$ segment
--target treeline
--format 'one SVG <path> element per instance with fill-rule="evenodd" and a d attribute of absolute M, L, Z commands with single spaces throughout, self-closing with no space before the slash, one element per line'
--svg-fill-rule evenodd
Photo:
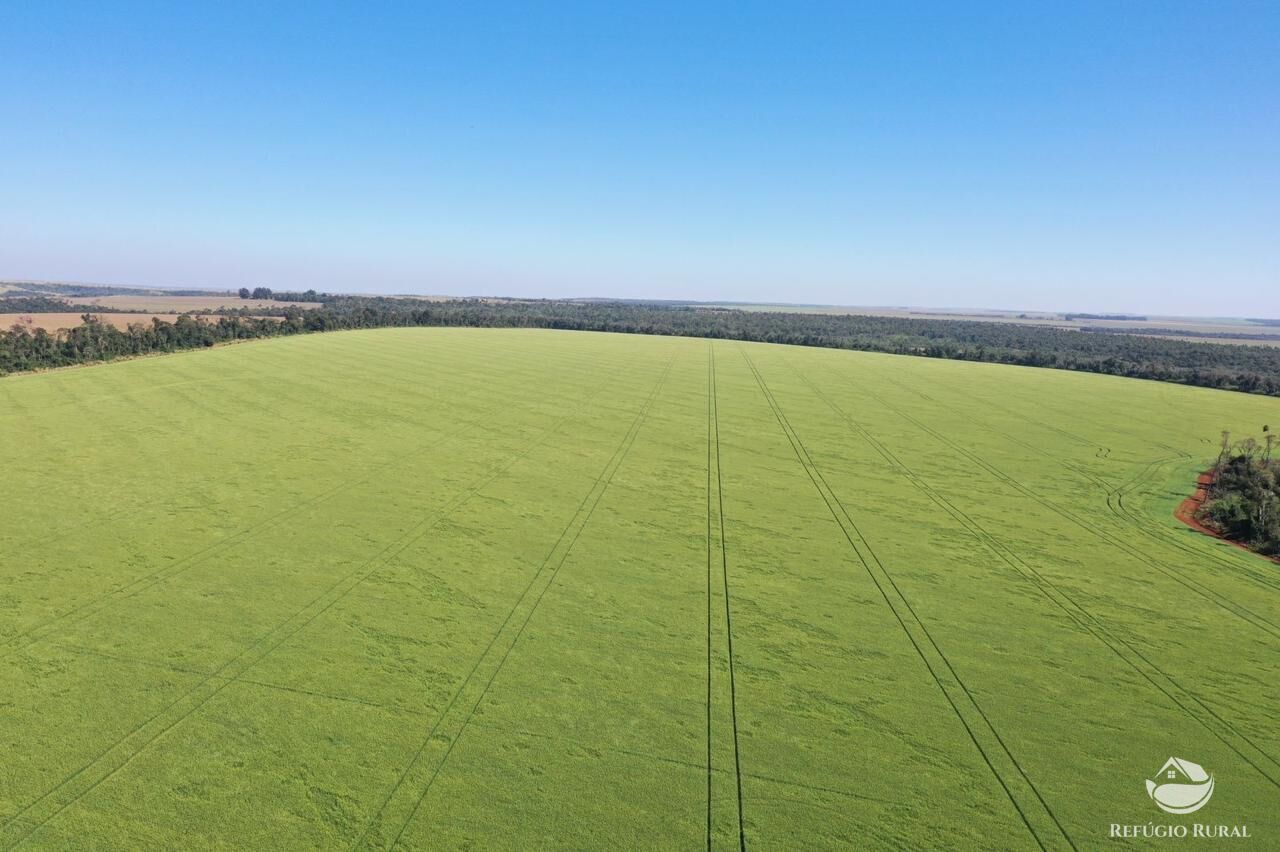
<path fill-rule="evenodd" d="M 270 288 L 260 286 L 251 290 L 246 287 L 239 288 L 238 295 L 242 300 L 254 299 L 259 300 L 271 300 L 285 302 L 325 302 L 335 300 L 334 296 L 311 289 L 302 292 L 294 291 L 274 291 Z"/>
<path fill-rule="evenodd" d="M 174 316 L 174 322 L 165 322 L 158 318 L 133 324 L 126 329 L 119 329 L 102 321 L 94 314 L 84 314 L 81 325 L 52 333 L 42 328 L 31 330 L 19 325 L 0 333 L 0 373 L 27 371 L 114 359 L 124 357 L 205 347 L 234 340 L 273 336 L 284 332 L 279 321 L 254 317 L 220 317 L 215 323 L 185 314 Z"/>
<path fill-rule="evenodd" d="M 1280 348 L 1213 344 L 1133 335 L 1093 334 L 1041 326 L 974 321 L 776 312 L 601 301 L 475 300 L 432 301 L 403 298 L 334 296 L 320 308 L 305 310 L 295 305 L 283 305 L 283 321 L 237 313 L 206 321 L 182 315 L 175 323 L 150 323 L 117 330 L 89 318 L 81 327 L 57 334 L 35 333 L 20 329 L 0 333 L 0 371 L 29 370 L 110 358 L 201 346 L 241 339 L 343 329 L 403 326 L 455 326 L 564 329 L 747 340 L 1064 369 L 1149 379 L 1280 396 Z"/>
<path fill-rule="evenodd" d="M 1087 333 L 1144 335 L 1166 337 L 1181 337 L 1197 339 L 1255 341 L 1264 342 L 1280 342 L 1280 334 L 1261 332 L 1235 332 L 1205 331 L 1190 329 L 1176 329 L 1152 327 L 1127 327 L 1119 328 L 1083 327 L 1077 330 Z"/>
<path fill-rule="evenodd" d="M 66 300 L 42 295 L 29 295 L 25 296 L 8 296 L 0 297 L 0 313 L 27 313 L 68 312 L 76 310 L 76 307 Z"/>
<path fill-rule="evenodd" d="M 1072 313 L 1068 313 L 1064 315 L 1066 321 L 1082 320 L 1107 321 L 1147 321 L 1147 317 L 1143 315 L 1119 314 Z"/>
<path fill-rule="evenodd" d="M 1272 458 L 1276 435 L 1264 426 L 1264 441 L 1260 443 L 1251 437 L 1231 447 L 1228 434 L 1224 433 L 1223 451 L 1213 469 L 1205 503 L 1196 514 L 1200 521 L 1226 538 L 1242 543 L 1257 552 L 1272 556 L 1280 555 L 1280 459 Z"/>

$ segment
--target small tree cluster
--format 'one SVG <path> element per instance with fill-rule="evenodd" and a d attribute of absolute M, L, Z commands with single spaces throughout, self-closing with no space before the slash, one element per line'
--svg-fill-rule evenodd
<path fill-rule="evenodd" d="M 1199 512 L 1200 520 L 1229 539 L 1240 542 L 1265 555 L 1280 555 L 1280 459 L 1273 458 L 1274 436 L 1268 426 L 1263 426 L 1263 442 L 1249 437 L 1231 445 L 1229 433 L 1223 432 L 1223 449 L 1214 468 L 1206 502 Z"/>

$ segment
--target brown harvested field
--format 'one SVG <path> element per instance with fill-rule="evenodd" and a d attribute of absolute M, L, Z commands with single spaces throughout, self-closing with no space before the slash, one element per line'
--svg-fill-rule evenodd
<path fill-rule="evenodd" d="M 318 308 L 321 303 L 305 302 L 283 303 L 275 300 L 241 299 L 233 294 L 222 296 L 190 296 L 129 294 L 94 297 L 74 297 L 67 300 L 76 305 L 107 307 L 140 312 L 181 312 L 214 310 L 220 308 L 276 308 L 282 310 L 284 306 L 291 305 L 303 308 Z"/>
<path fill-rule="evenodd" d="M 82 313 L 66 312 L 52 312 L 50 313 L 0 313 L 0 330 L 7 330 L 16 324 L 25 326 L 29 329 L 43 328 L 49 331 L 80 326 Z M 173 322 L 176 316 L 172 314 L 140 313 L 104 313 L 96 314 L 103 322 L 122 329 L 133 323 L 150 323 L 153 318 L 157 317 L 165 322 Z M 217 316 L 210 316 L 205 318 L 217 320 Z"/>

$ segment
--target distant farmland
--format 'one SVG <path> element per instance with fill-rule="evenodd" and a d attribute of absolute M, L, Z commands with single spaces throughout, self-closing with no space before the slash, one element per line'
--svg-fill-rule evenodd
<path fill-rule="evenodd" d="M 69 312 L 31 312 L 27 313 L 0 313 L 0 329 L 8 329 L 18 324 L 31 330 L 42 328 L 49 332 L 79 326 L 82 322 L 83 313 Z M 172 314 L 140 313 L 108 313 L 95 314 L 103 322 L 122 329 L 133 323 L 150 323 L 155 317 L 164 322 L 173 322 L 177 317 Z M 207 319 L 216 320 L 217 316 L 206 316 Z M 86 308 L 84 313 L 92 313 L 92 309 Z"/>
<path fill-rule="evenodd" d="M 286 305 L 282 302 L 268 299 L 241 299 L 232 293 L 226 296 L 199 296 L 130 294 L 86 297 L 72 297 L 67 300 L 78 305 L 106 307 L 129 311 L 152 312 L 183 312 L 215 310 L 221 308 L 270 308 L 281 311 Z M 291 302 L 287 304 L 301 308 L 314 308 L 321 304 L 316 302 Z"/>
<path fill-rule="evenodd" d="M 0 847 L 235 848 L 701 848 L 1099 848 L 1113 824 L 1167 823 L 1143 785 L 1174 755 L 1214 774 L 1217 792 L 1195 821 L 1245 825 L 1263 845 L 1280 835 L 1280 574 L 1276 566 L 1178 525 L 1171 513 L 1215 455 L 1221 429 L 1243 436 L 1280 423 L 1280 399 L 1088 374 L 753 343 L 554 331 L 410 328 L 287 337 L 109 365 L 0 378 L 0 736 Z"/>

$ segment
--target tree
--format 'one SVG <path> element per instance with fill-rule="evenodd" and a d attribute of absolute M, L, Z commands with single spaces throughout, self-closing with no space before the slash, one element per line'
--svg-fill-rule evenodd
<path fill-rule="evenodd" d="M 247 299 L 251 298 L 251 291 L 246 287 L 241 287 L 238 292 L 239 298 L 243 299 Z"/>
<path fill-rule="evenodd" d="M 259 286 L 252 291 L 252 298 L 257 299 L 272 299 L 272 290 L 269 288 Z"/>
<path fill-rule="evenodd" d="M 1198 514 L 1206 524 L 1228 538 L 1266 555 L 1276 554 L 1280 549 L 1280 465 L 1270 459 L 1274 436 L 1268 428 L 1265 434 L 1265 451 L 1260 457 L 1258 442 L 1252 438 L 1243 439 L 1215 466 L 1207 500 Z"/>

